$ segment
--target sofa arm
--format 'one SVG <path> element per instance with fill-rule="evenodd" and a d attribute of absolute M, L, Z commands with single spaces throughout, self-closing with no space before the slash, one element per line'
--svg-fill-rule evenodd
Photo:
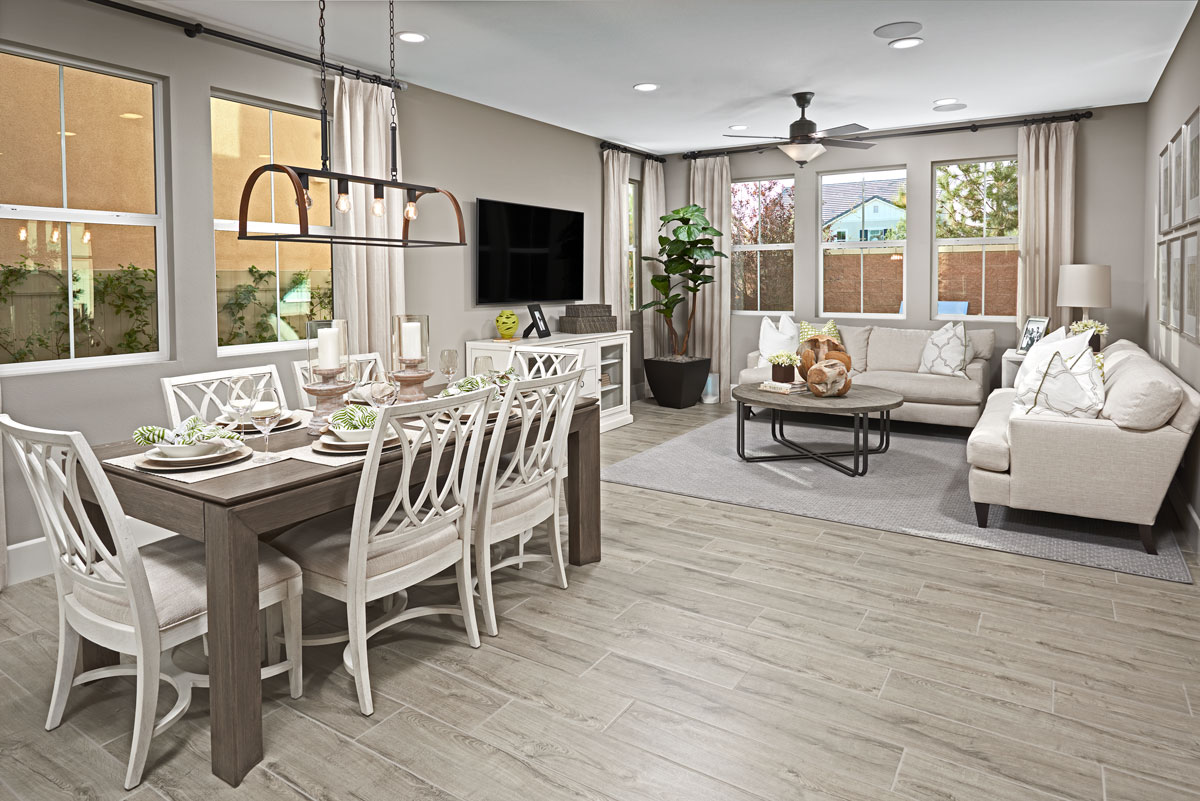
<path fill-rule="evenodd" d="M 759 350 L 756 350 L 749 353 L 747 357 L 747 363 L 746 365 L 747 369 L 752 369 L 758 367 L 758 362 L 760 354 Z"/>
<path fill-rule="evenodd" d="M 1011 494 L 1012 506 L 1148 525 L 1154 521 L 1189 439 L 1187 435 L 1169 426 L 1149 431 L 1123 429 L 1103 418 L 1070 418 L 1018 415 L 1009 420 Z"/>
<path fill-rule="evenodd" d="M 983 388 L 983 396 L 987 397 L 990 380 L 990 363 L 988 359 L 980 358 L 976 358 L 966 365 L 965 369 L 966 377 Z"/>

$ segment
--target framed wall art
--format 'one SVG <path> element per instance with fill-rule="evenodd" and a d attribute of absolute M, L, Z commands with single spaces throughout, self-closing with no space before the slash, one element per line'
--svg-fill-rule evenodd
<path fill-rule="evenodd" d="M 1170 301 L 1170 315 L 1169 326 L 1177 330 L 1181 330 L 1182 322 L 1183 296 L 1182 291 L 1182 242 L 1180 238 L 1169 239 L 1169 269 L 1168 274 Z"/>
<path fill-rule="evenodd" d="M 1169 144 L 1159 155 L 1159 184 L 1158 199 L 1159 233 L 1167 233 L 1171 228 L 1171 218 L 1170 214 L 1172 193 L 1170 147 Z"/>
<path fill-rule="evenodd" d="M 1198 244 L 1200 244 L 1200 234 L 1192 233 L 1182 238 L 1183 264 L 1182 268 L 1183 304 L 1183 333 L 1194 340 L 1200 341 L 1200 278 L 1198 262 Z"/>
<path fill-rule="evenodd" d="M 1171 182 L 1171 218 L 1170 223 L 1172 228 L 1182 225 L 1184 221 L 1185 173 L 1184 175 L 1185 129 L 1181 129 L 1170 142 Z"/>
<path fill-rule="evenodd" d="M 1168 243 L 1164 241 L 1159 243 L 1157 248 L 1156 271 L 1158 283 L 1159 310 L 1158 317 L 1161 324 L 1165 325 L 1169 324 L 1170 316 L 1170 292 L 1168 250 Z"/>
<path fill-rule="evenodd" d="M 1190 117 L 1184 128 L 1186 141 L 1185 154 L 1185 200 L 1184 219 L 1189 222 L 1200 220 L 1200 107 Z"/>

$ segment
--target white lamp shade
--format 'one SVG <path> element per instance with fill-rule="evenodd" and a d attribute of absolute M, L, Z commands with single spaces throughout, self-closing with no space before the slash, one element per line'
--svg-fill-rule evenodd
<path fill-rule="evenodd" d="M 790 144 L 782 144 L 778 146 L 788 157 L 797 162 L 809 162 L 824 153 L 826 149 L 820 143 L 798 144 Z"/>
<path fill-rule="evenodd" d="M 1061 307 L 1104 308 L 1112 307 L 1111 266 L 1099 264 L 1069 264 L 1060 266 L 1058 285 L 1057 305 Z"/>

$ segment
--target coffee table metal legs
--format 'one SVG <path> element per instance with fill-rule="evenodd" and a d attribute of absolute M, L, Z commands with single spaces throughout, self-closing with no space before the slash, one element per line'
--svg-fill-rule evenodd
<path fill-rule="evenodd" d="M 870 448 L 870 416 L 867 412 L 851 414 L 853 435 L 851 450 L 815 451 L 786 437 L 782 413 L 777 410 L 771 410 L 771 427 L 773 440 L 789 449 L 793 453 L 747 456 L 745 449 L 745 423 L 744 404 L 739 401 L 737 412 L 737 454 L 743 461 L 754 462 L 812 459 L 852 477 L 866 475 L 869 465 L 869 456 L 886 452 L 890 446 L 890 410 L 879 411 L 878 437 L 876 446 Z M 837 459 L 848 456 L 853 458 L 849 465 Z"/>

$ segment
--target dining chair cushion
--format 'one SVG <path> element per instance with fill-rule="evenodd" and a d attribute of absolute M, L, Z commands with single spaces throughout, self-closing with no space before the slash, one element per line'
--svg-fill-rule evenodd
<path fill-rule="evenodd" d="M 159 620 L 160 629 L 166 629 L 207 612 L 207 594 L 204 544 L 181 536 L 175 536 L 139 548 L 149 586 Z M 73 593 L 80 606 L 104 618 L 128 625 L 134 624 L 129 603 L 77 583 Z M 259 592 L 301 575 L 300 566 L 269 545 L 259 542 Z M 102 579 L 115 580 L 117 575 L 107 564 L 100 564 L 95 571 Z"/>
<path fill-rule="evenodd" d="M 329 513 L 305 522 L 285 532 L 272 540 L 272 545 L 297 562 L 304 571 L 315 573 L 346 584 L 354 507 L 350 507 Z M 453 520 L 445 524 L 411 534 L 398 536 L 375 546 L 376 552 L 368 557 L 366 574 L 369 579 L 418 561 L 435 553 L 459 539 L 458 527 Z"/>
<path fill-rule="evenodd" d="M 542 517 L 535 522 L 540 522 L 552 513 L 553 496 L 550 483 L 542 485 L 527 493 L 508 499 L 498 498 L 492 509 L 491 524 L 495 526 L 502 526 L 531 513 L 542 510 Z"/>

